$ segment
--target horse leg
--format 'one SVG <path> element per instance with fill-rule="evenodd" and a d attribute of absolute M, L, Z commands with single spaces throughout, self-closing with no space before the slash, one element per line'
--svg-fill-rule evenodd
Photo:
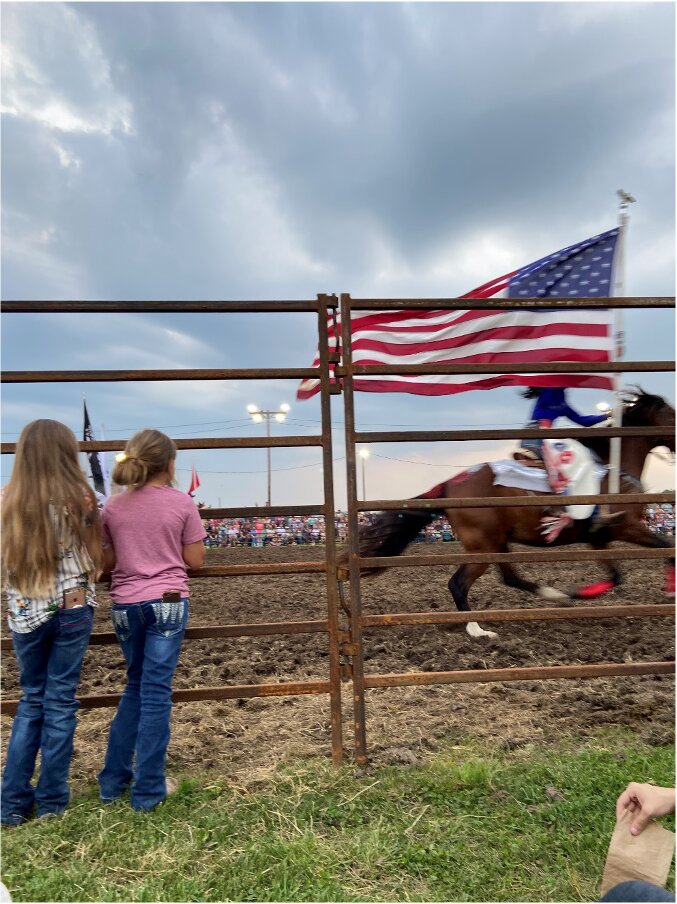
<path fill-rule="evenodd" d="M 488 564 L 471 564 L 460 566 L 449 581 L 448 586 L 458 610 L 464 612 L 471 611 L 468 602 L 468 592 L 473 584 L 488 568 Z M 477 622 L 467 622 L 466 627 L 467 633 L 473 638 L 482 637 L 495 638 L 499 635 L 495 632 L 482 629 Z"/>
<path fill-rule="evenodd" d="M 606 568 L 609 578 L 605 581 L 601 581 L 571 589 L 568 593 L 572 599 L 589 599 L 596 598 L 609 592 L 620 586 L 622 579 L 621 573 L 615 562 L 603 562 L 602 565 Z M 591 544 L 593 549 L 598 550 L 607 548 L 607 542 L 596 542 Z"/>
<path fill-rule="evenodd" d="M 498 567 L 502 575 L 503 581 L 507 586 L 527 592 L 535 594 L 541 598 L 547 600 L 571 600 L 570 595 L 547 585 L 542 585 L 523 579 L 509 564 L 501 563 Z M 507 546 L 500 552 L 509 552 Z"/>
<path fill-rule="evenodd" d="M 603 564 L 607 571 L 609 578 L 609 582 L 611 585 L 610 590 L 620 586 L 622 582 L 622 575 L 616 563 L 611 561 L 609 562 L 604 562 Z M 601 548 L 605 547 L 597 547 L 593 545 L 593 549 Z"/>

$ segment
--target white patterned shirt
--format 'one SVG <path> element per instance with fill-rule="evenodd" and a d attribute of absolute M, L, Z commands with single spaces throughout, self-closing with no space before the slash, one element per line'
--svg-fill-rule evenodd
<path fill-rule="evenodd" d="M 29 633 L 52 618 L 57 610 L 63 606 L 63 592 L 81 587 L 85 589 L 86 603 L 92 607 L 96 607 L 95 589 L 89 578 L 94 567 L 87 550 L 78 548 L 77 544 L 67 547 L 59 541 L 58 545 L 55 590 L 53 594 L 39 597 L 28 597 L 23 595 L 8 582 L 5 587 L 8 605 L 7 613 L 9 628 L 16 633 Z"/>

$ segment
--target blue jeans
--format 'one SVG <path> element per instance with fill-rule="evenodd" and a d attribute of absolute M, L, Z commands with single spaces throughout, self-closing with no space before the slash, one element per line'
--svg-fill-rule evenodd
<path fill-rule="evenodd" d="M 537 438 L 533 439 L 529 438 L 524 438 L 518 441 L 520 447 L 536 454 L 541 460 L 543 456 L 542 450 L 543 446 L 543 438 Z M 539 427 L 538 421 L 530 421 L 524 426 L 528 428 L 535 428 Z"/>
<path fill-rule="evenodd" d="M 620 883 L 610 888 L 600 900 L 604 902 L 666 902 L 675 901 L 675 895 L 656 885 L 642 880 L 628 880 Z"/>
<path fill-rule="evenodd" d="M 28 633 L 12 633 L 13 643 L 19 666 L 22 694 L 13 723 L 2 780 L 1 821 L 5 824 L 19 824 L 31 816 L 36 801 L 39 815 L 63 812 L 70 798 L 68 777 L 72 753 L 78 703 L 75 694 L 93 622 L 93 609 L 87 606 L 57 610 L 50 620 Z M 39 749 L 41 752 L 41 765 L 37 787 L 33 789 L 31 782 Z"/>
<path fill-rule="evenodd" d="M 104 767 L 98 777 L 102 801 L 109 802 L 119 798 L 131 782 L 131 806 L 138 810 L 149 810 L 166 797 L 165 769 L 170 730 L 172 680 L 176 668 L 188 618 L 188 597 L 177 602 L 166 603 L 159 599 L 130 604 L 114 604 L 112 610 L 113 625 L 127 664 L 127 684 L 111 725 Z"/>
<path fill-rule="evenodd" d="M 519 443 L 521 448 L 534 452 L 539 458 L 542 458 L 543 439 L 539 439 L 523 438 Z"/>

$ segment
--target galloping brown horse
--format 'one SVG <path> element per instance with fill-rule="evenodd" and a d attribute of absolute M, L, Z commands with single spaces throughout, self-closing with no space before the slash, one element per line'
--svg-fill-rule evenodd
<path fill-rule="evenodd" d="M 642 504 L 616 505 L 610 509 L 625 512 L 622 520 L 599 531 L 591 531 L 591 519 L 580 520 L 565 528 L 553 544 L 546 544 L 540 529 L 542 510 L 538 507 L 448 508 L 445 512 L 455 534 L 468 553 L 506 553 L 510 542 L 542 547 L 588 542 L 594 549 L 603 549 L 612 541 L 623 541 L 646 547 L 674 547 L 674 542 L 649 530 L 642 521 L 644 509 Z M 622 427 L 665 427 L 665 437 L 629 437 L 622 442 L 620 493 L 642 493 L 640 478 L 647 457 L 654 447 L 665 446 L 675 452 L 675 409 L 661 397 L 638 389 L 625 395 Z M 380 512 L 371 524 L 360 527 L 360 556 L 368 557 L 399 555 L 424 526 L 443 511 L 407 510 Z M 489 464 L 483 464 L 436 486 L 415 498 L 424 499 L 464 497 L 521 497 L 538 494 L 528 490 L 494 485 L 494 474 Z M 469 564 L 458 567 L 448 584 L 457 609 L 469 612 L 468 593 L 473 584 L 488 568 L 488 564 Z M 568 594 L 550 587 L 525 580 L 507 563 L 497 564 L 506 585 L 532 593 L 549 600 L 577 598 L 577 594 Z M 588 437 L 579 439 L 606 465 L 609 460 L 609 438 Z M 604 563 L 610 573 L 605 588 L 610 589 L 620 584 L 620 573 L 614 563 Z M 475 622 L 469 622 L 465 628 L 472 637 L 495 637 L 496 633 L 484 630 Z M 604 478 L 600 491 L 607 492 L 608 478 Z M 383 569 L 364 569 L 364 574 L 375 574 Z M 674 582 L 674 558 L 671 565 Z"/>

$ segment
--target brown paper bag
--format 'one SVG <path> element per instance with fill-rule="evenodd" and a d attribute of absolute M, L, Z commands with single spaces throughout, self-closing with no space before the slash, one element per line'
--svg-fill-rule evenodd
<path fill-rule="evenodd" d="M 655 822 L 650 822 L 638 836 L 634 836 L 629 832 L 633 814 L 627 810 L 617 823 L 611 839 L 602 881 L 601 894 L 605 894 L 610 888 L 621 882 L 631 880 L 643 880 L 664 888 L 675 848 L 675 834 Z"/>

